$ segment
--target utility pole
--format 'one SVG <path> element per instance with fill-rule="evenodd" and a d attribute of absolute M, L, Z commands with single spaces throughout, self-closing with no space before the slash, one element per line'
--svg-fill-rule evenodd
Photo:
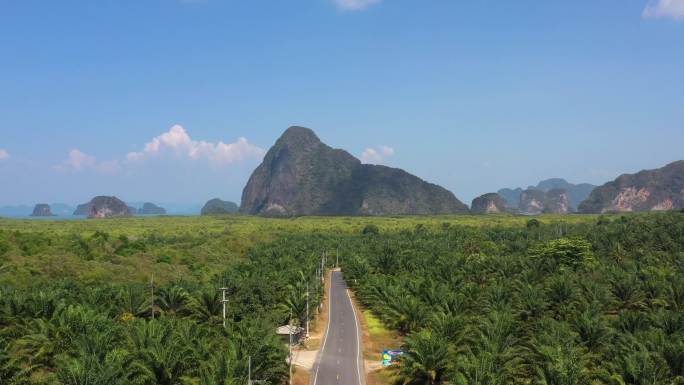
<path fill-rule="evenodd" d="M 154 272 L 152 272 L 150 284 L 151 292 L 151 311 L 152 319 L 154 319 L 154 276 Z"/>
<path fill-rule="evenodd" d="M 288 324 L 289 338 L 289 342 L 288 346 L 289 350 L 289 385 L 292 385 L 292 310 L 290 307 L 290 318 Z"/>
<path fill-rule="evenodd" d="M 305 337 L 307 340 L 310 336 L 309 331 L 309 283 L 307 282 L 306 302 L 306 335 Z"/>
<path fill-rule="evenodd" d="M 222 294 L 222 299 L 221 301 L 223 305 L 223 326 L 225 329 L 226 325 L 226 304 L 228 301 L 226 294 L 228 290 L 228 288 L 224 287 L 222 287 L 218 289 L 221 290 Z"/>
<path fill-rule="evenodd" d="M 248 358 L 248 381 L 247 385 L 251 385 L 252 384 L 251 377 L 251 355 L 249 355 Z"/>
<path fill-rule="evenodd" d="M 336 268 L 339 267 L 339 256 L 340 246 L 338 245 L 337 249 L 336 258 L 336 262 L 335 266 Z"/>

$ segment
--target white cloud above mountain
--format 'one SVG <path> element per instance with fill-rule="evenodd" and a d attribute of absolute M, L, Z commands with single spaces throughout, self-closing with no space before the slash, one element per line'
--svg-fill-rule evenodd
<path fill-rule="evenodd" d="M 129 152 L 123 159 L 117 160 L 99 161 L 97 157 L 86 153 L 78 149 L 72 149 L 65 160 L 54 168 L 60 172 L 70 172 L 93 171 L 104 173 L 115 173 L 125 168 L 129 169 L 140 166 L 151 159 L 168 160 L 173 159 L 177 161 L 205 161 L 214 166 L 224 166 L 248 160 L 261 160 L 265 154 L 265 150 L 250 143 L 246 138 L 242 137 L 231 143 L 225 143 L 221 141 L 215 143 L 199 140 L 194 140 L 182 126 L 174 125 L 167 131 L 153 138 L 149 142 L 145 143 L 142 150 L 137 152 Z"/>
<path fill-rule="evenodd" d="M 177 156 L 192 160 L 199 160 L 204 159 L 216 165 L 222 165 L 229 164 L 251 159 L 256 160 L 261 160 L 265 154 L 265 150 L 252 144 L 246 138 L 241 137 L 232 143 L 225 143 L 221 141 L 215 143 L 204 141 L 200 141 L 192 139 L 185 129 L 179 125 L 175 125 L 166 132 L 155 137 L 144 145 L 144 149 L 139 152 L 131 152 L 126 155 L 127 161 L 137 162 L 153 157 L 158 157 L 165 153 L 171 153 Z"/>
<path fill-rule="evenodd" d="M 370 164 L 384 164 L 387 159 L 393 156 L 395 152 L 394 148 L 385 145 L 381 145 L 376 148 L 369 147 L 365 149 L 362 153 L 360 158 L 363 163 Z"/>
<path fill-rule="evenodd" d="M 642 17 L 649 19 L 654 19 L 667 18 L 677 20 L 684 20 L 684 0 L 650 0 L 645 7 L 642 13 Z"/>

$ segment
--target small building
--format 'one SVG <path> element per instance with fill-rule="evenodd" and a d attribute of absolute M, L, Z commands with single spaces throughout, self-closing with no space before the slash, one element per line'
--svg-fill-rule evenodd
<path fill-rule="evenodd" d="M 276 328 L 276 333 L 286 345 L 290 343 L 290 334 L 292 337 L 292 344 L 295 345 L 299 343 L 304 336 L 304 328 L 294 325 L 284 325 Z"/>

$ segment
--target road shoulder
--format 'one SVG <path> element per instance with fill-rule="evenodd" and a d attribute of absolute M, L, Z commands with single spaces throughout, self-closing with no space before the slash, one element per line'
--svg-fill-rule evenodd
<path fill-rule="evenodd" d="M 349 293 L 357 315 L 357 319 L 360 324 L 362 336 L 361 341 L 363 352 L 366 385 L 389 385 L 393 383 L 392 375 L 390 370 L 382 366 L 382 351 L 386 349 L 399 349 L 403 343 L 403 339 L 398 333 L 385 328 L 381 320 L 374 316 L 370 310 L 363 307 L 355 297 L 354 293 L 350 288 Z"/>

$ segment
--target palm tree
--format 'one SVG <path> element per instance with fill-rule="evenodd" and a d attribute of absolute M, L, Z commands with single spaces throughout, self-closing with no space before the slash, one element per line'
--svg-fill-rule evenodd
<path fill-rule="evenodd" d="M 211 288 L 207 289 L 206 288 L 200 290 L 188 298 L 188 309 L 190 310 L 191 316 L 199 322 L 208 323 L 216 323 L 220 321 L 222 311 L 221 296 L 218 290 Z"/>
<path fill-rule="evenodd" d="M 128 351 L 120 348 L 112 348 L 118 345 L 116 329 L 105 329 L 98 332 L 81 335 L 76 342 L 75 350 L 72 354 L 63 356 L 58 366 L 59 370 L 58 375 L 64 385 L 105 385 L 144 384 L 145 380 L 141 366 Z"/>
<path fill-rule="evenodd" d="M 626 276 L 621 273 L 615 278 L 611 280 L 611 291 L 613 295 L 618 302 L 618 307 L 620 310 L 625 309 L 636 309 L 634 310 L 644 309 L 646 305 L 643 294 L 640 289 L 640 282 L 634 276 Z"/>
<path fill-rule="evenodd" d="M 403 295 L 392 299 L 387 305 L 387 317 L 390 322 L 395 325 L 400 332 L 405 334 L 416 330 L 425 324 L 428 316 L 428 313 L 425 305 L 416 298 L 410 295 Z"/>
<path fill-rule="evenodd" d="M 181 383 L 181 379 L 187 374 L 188 369 L 192 368 L 197 362 L 195 349 L 199 345 L 193 345 L 188 341 L 179 340 L 174 332 L 175 328 L 180 326 L 183 322 L 177 321 L 173 322 L 164 318 L 156 320 L 135 320 L 128 330 L 127 347 L 137 362 L 141 372 L 141 378 L 144 378 L 146 383 L 162 385 L 176 385 Z"/>
<path fill-rule="evenodd" d="M 221 348 L 217 354 L 213 355 L 207 360 L 202 362 L 199 369 L 199 385 L 236 385 L 244 383 L 244 373 L 240 373 L 236 370 L 239 362 L 237 357 L 237 353 L 234 345 L 229 343 Z"/>
<path fill-rule="evenodd" d="M 648 351 L 645 347 L 637 342 L 633 341 L 620 348 L 620 353 L 616 356 L 616 360 L 619 370 L 619 374 L 625 383 L 636 385 L 656 385 L 663 384 L 669 375 L 668 370 L 668 366 L 664 359 L 656 354 Z"/>
<path fill-rule="evenodd" d="M 129 314 L 134 317 L 142 317 L 150 313 L 150 301 L 149 292 L 139 285 L 128 285 L 119 289 L 115 298 L 115 302 L 120 316 L 125 317 L 124 315 Z"/>
<path fill-rule="evenodd" d="M 574 329 L 577 333 L 581 342 L 585 345 L 590 352 L 597 353 L 607 347 L 612 336 L 611 329 L 600 315 L 587 311 L 585 311 L 573 320 Z"/>
<path fill-rule="evenodd" d="M 445 375 L 447 372 L 449 364 L 449 356 L 448 343 L 446 338 L 428 330 L 423 330 L 407 336 L 404 349 L 405 353 L 401 356 L 398 368 L 398 382 L 405 385 L 437 385 L 442 383 L 446 380 Z"/>
<path fill-rule="evenodd" d="M 519 290 L 518 298 L 521 308 L 520 315 L 522 320 L 530 322 L 534 319 L 538 318 L 541 316 L 548 305 L 544 297 L 543 288 L 529 284 L 522 284 Z"/>
<path fill-rule="evenodd" d="M 306 315 L 307 289 L 307 281 L 302 271 L 297 272 L 297 280 L 292 284 L 287 285 L 287 295 L 284 306 L 287 310 L 292 312 L 292 316 L 299 322 L 298 325 L 302 325 L 305 321 Z"/>
<path fill-rule="evenodd" d="M 531 362 L 539 384 L 548 385 L 588 385 L 592 383 L 592 373 L 588 368 L 590 360 L 581 347 L 575 345 L 575 336 L 566 323 L 559 322 L 546 318 L 541 325 L 541 331 L 536 337 L 532 347 L 533 358 Z"/>
<path fill-rule="evenodd" d="M 452 314 L 449 313 L 437 312 L 430 317 L 429 325 L 432 331 L 434 331 L 437 335 L 442 336 L 453 346 L 459 348 L 468 343 L 469 341 L 470 328 L 465 316 Z"/>
<path fill-rule="evenodd" d="M 497 385 L 504 385 L 515 383 L 517 379 L 524 378 L 524 374 L 522 349 L 515 335 L 515 327 L 512 312 L 504 310 L 498 310 L 489 314 L 487 318 L 480 326 L 479 335 L 472 347 L 463 354 L 458 354 L 452 365 L 454 381 L 458 384 Z"/>
<path fill-rule="evenodd" d="M 173 316 L 177 315 L 181 316 L 190 313 L 187 307 L 190 297 L 187 291 L 183 287 L 177 286 L 172 286 L 172 287 L 160 290 L 158 298 L 160 308 L 165 314 Z"/>

